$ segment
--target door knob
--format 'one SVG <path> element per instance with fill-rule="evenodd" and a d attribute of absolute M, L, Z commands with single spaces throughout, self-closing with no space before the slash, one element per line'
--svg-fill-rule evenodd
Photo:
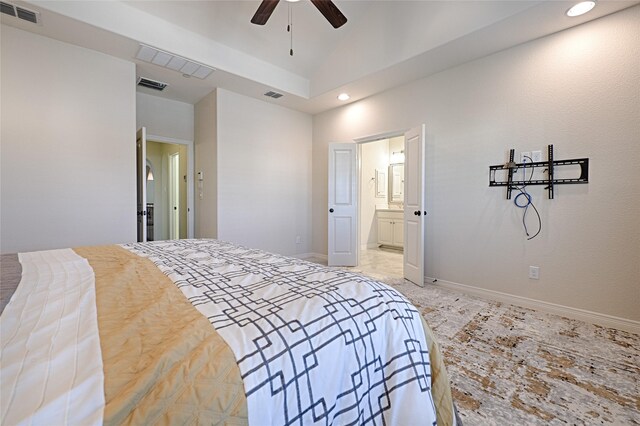
<path fill-rule="evenodd" d="M 417 216 L 421 216 L 421 211 L 417 211 Z"/>
<path fill-rule="evenodd" d="M 414 215 L 416 215 L 417 216 L 419 212 L 418 211 L 414 211 Z"/>
<path fill-rule="evenodd" d="M 334 211 L 333 207 L 332 209 L 331 207 L 329 210 L 330 213 L 333 213 Z"/>

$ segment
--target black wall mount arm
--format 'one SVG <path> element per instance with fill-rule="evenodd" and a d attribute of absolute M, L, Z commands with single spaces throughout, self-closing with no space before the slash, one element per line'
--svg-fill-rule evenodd
<path fill-rule="evenodd" d="M 581 158 L 565 160 L 553 160 L 553 145 L 548 145 L 548 160 L 539 162 L 521 163 L 514 163 L 514 149 L 510 149 L 509 159 L 508 163 L 499 165 L 489 166 L 489 187 L 499 186 L 507 188 L 507 199 L 511 199 L 512 190 L 518 187 L 533 185 L 547 185 L 549 199 L 554 199 L 554 185 L 561 184 L 583 184 L 588 183 L 589 162 L 589 158 Z M 514 180 L 514 172 L 520 168 L 527 169 L 544 168 L 543 172 L 547 173 L 547 179 L 532 179 Z M 559 166 L 568 166 L 571 165 L 580 165 L 580 176 L 576 178 L 567 178 L 559 179 L 554 177 L 554 169 Z M 507 181 L 496 181 L 496 172 L 507 170 Z"/>

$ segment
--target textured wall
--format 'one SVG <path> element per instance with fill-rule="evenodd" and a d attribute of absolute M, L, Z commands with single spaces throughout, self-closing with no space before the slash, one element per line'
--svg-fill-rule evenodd
<path fill-rule="evenodd" d="M 1 40 L 2 61 L 1 80 L 2 105 L 1 118 L 1 252 L 11 252 L 135 241 L 136 235 L 135 143 L 135 68 L 133 63 L 3 25 Z"/>
<path fill-rule="evenodd" d="M 640 6 L 488 56 L 350 105 L 314 116 L 313 134 L 313 252 L 327 253 L 327 155 L 329 142 L 346 142 L 363 136 L 413 127 L 425 122 L 427 126 L 427 210 L 426 274 L 440 279 L 633 320 L 640 320 L 640 147 Z M 506 161 L 509 147 L 521 151 L 544 150 L 548 144 L 554 144 L 556 159 L 590 157 L 590 184 L 557 186 L 556 200 L 548 200 L 542 186 L 530 189 L 542 217 L 543 230 L 539 237 L 528 242 L 521 226 L 521 211 L 505 198 L 504 190 L 488 187 L 488 166 Z M 540 280 L 528 280 L 528 266 L 540 266 Z"/>
<path fill-rule="evenodd" d="M 287 255 L 308 253 L 310 249 L 311 195 L 311 147 L 312 119 L 310 115 L 260 101 L 224 90 L 217 89 L 217 123 L 218 234 L 220 239 Z M 300 243 L 295 241 L 299 235 Z"/>
<path fill-rule="evenodd" d="M 217 178 L 217 92 L 214 90 L 195 105 L 194 131 L 195 165 L 196 182 L 195 187 L 195 238 L 218 238 L 217 217 L 217 187 L 218 183 Z M 202 172 L 204 180 L 200 183 L 197 178 L 198 172 Z"/>
<path fill-rule="evenodd" d="M 137 128 L 144 126 L 147 128 L 147 135 L 151 135 L 190 141 L 194 140 L 194 105 L 150 95 L 145 93 L 136 92 L 136 120 Z"/>

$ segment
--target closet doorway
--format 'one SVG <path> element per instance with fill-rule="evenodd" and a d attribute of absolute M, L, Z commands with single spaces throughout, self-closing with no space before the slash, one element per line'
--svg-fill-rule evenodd
<path fill-rule="evenodd" d="M 137 143 L 138 147 L 138 241 L 152 241 L 193 238 L 193 200 L 194 188 L 193 179 L 188 177 L 193 175 L 193 142 L 185 141 L 149 135 L 145 135 L 144 127 L 138 133 Z"/>

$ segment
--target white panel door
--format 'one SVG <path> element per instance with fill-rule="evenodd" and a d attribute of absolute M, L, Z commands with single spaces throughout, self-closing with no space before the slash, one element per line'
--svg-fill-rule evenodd
<path fill-rule="evenodd" d="M 425 219 L 426 211 L 424 203 L 425 173 L 424 167 L 425 161 L 425 126 L 423 125 L 405 133 L 405 181 L 404 204 L 404 278 L 420 286 L 424 286 L 424 241 Z"/>
<path fill-rule="evenodd" d="M 137 242 L 147 242 L 147 222 L 146 199 L 146 186 L 147 182 L 146 163 L 146 128 L 142 127 L 137 131 L 136 146 L 136 166 L 137 188 Z"/>
<path fill-rule="evenodd" d="M 333 266 L 357 266 L 358 260 L 357 227 L 357 145 L 353 143 L 334 143 L 329 145 L 328 210 L 328 265 Z"/>
<path fill-rule="evenodd" d="M 174 153 L 169 156 L 169 200 L 170 216 L 169 239 L 174 240 L 180 238 L 180 218 L 181 212 L 180 207 L 180 181 L 179 170 L 180 158 L 179 153 Z"/>

